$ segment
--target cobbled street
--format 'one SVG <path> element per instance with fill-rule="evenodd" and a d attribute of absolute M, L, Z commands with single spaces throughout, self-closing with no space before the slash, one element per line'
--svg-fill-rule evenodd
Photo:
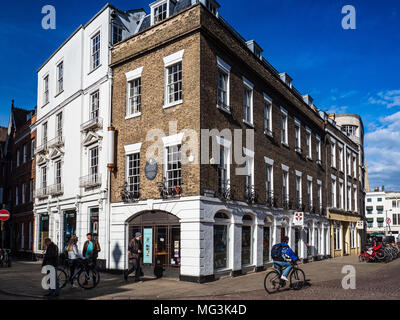
<path fill-rule="evenodd" d="M 371 299 L 400 299 L 400 259 L 386 264 L 370 263 L 359 263 L 355 255 L 339 258 L 299 265 L 306 274 L 306 279 L 310 282 L 309 286 L 300 291 L 284 290 L 276 294 L 270 295 L 264 291 L 263 284 L 265 272 L 250 274 L 233 278 L 225 278 L 211 283 L 199 284 L 178 281 L 171 279 L 156 279 L 147 278 L 141 283 L 125 282 L 121 275 L 114 275 L 106 273 L 101 273 L 101 282 L 95 290 L 86 291 L 79 288 L 66 288 L 62 290 L 59 299 L 126 300 L 156 299 L 165 300 L 255 300 L 297 300 L 301 299 L 324 300 Z M 15 261 L 11 269 L 0 269 L 0 300 L 25 299 L 33 300 L 42 299 L 45 292 L 41 287 L 41 263 Z M 350 264 L 356 268 L 356 290 L 343 290 L 342 285 L 342 279 L 346 275 L 342 273 L 342 267 Z"/>

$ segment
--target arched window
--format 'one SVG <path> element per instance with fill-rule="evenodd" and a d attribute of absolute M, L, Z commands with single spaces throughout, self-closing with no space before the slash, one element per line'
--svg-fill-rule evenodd
<path fill-rule="evenodd" d="M 248 215 L 246 215 L 243 217 L 243 221 L 253 221 L 253 220 L 252 216 Z"/>
<path fill-rule="evenodd" d="M 222 212 L 218 212 L 215 216 L 214 218 L 217 219 L 226 219 L 226 220 L 230 219 L 228 215 L 227 214 Z"/>
<path fill-rule="evenodd" d="M 218 212 L 214 217 L 215 221 L 214 228 L 214 269 L 219 270 L 228 268 L 229 264 L 229 230 L 230 218 L 227 213 L 222 212 Z"/>

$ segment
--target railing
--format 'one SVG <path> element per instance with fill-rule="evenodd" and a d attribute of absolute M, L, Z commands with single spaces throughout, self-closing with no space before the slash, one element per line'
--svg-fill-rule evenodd
<path fill-rule="evenodd" d="M 322 166 L 322 161 L 321 160 L 317 160 L 316 163 L 321 166 Z"/>
<path fill-rule="evenodd" d="M 232 200 L 232 194 L 230 186 L 230 182 L 228 180 L 226 183 L 220 186 L 218 191 L 219 195 L 219 197 L 222 201 L 231 200 Z"/>
<path fill-rule="evenodd" d="M 274 137 L 273 131 L 269 129 L 265 128 L 264 131 L 264 135 L 268 135 L 269 136 Z"/>
<path fill-rule="evenodd" d="M 273 208 L 271 207 L 275 207 L 277 206 L 276 203 L 276 199 L 274 198 L 273 191 L 267 191 L 266 198 L 266 202 L 267 206 Z"/>
<path fill-rule="evenodd" d="M 94 187 L 101 186 L 101 174 L 94 174 L 90 175 L 83 177 L 80 178 L 80 187 L 83 188 L 90 188 Z"/>
<path fill-rule="evenodd" d="M 282 197 L 282 208 L 287 210 L 291 208 L 291 204 L 290 201 L 289 196 L 284 194 Z"/>
<path fill-rule="evenodd" d="M 44 187 L 44 188 L 37 189 L 35 193 L 36 198 L 40 198 L 39 199 L 48 197 L 50 195 L 49 193 L 49 189 L 48 187 Z"/>
<path fill-rule="evenodd" d="M 230 109 L 230 107 L 224 102 L 219 98 L 218 97 L 217 103 L 218 107 L 229 113 L 231 112 Z"/>
<path fill-rule="evenodd" d="M 255 189 L 255 187 L 251 185 L 247 185 L 246 187 L 245 194 L 245 198 L 249 204 L 253 204 L 256 203 L 257 199 L 257 195 Z"/>
<path fill-rule="evenodd" d="M 139 191 L 134 191 L 130 190 L 128 183 L 125 183 L 124 186 L 121 187 L 121 197 L 123 202 L 126 203 L 135 203 L 139 201 L 141 196 Z"/>
<path fill-rule="evenodd" d="M 57 147 L 65 145 L 64 144 L 64 137 L 61 136 L 57 136 L 57 137 L 47 142 L 47 144 L 49 148 L 53 147 Z"/>
<path fill-rule="evenodd" d="M 295 151 L 299 153 L 302 153 L 302 148 L 299 147 L 295 147 Z"/>
<path fill-rule="evenodd" d="M 297 198 L 296 201 L 296 209 L 299 210 L 304 210 L 304 205 L 301 198 Z"/>
<path fill-rule="evenodd" d="M 37 146 L 35 150 L 35 154 L 39 154 L 47 152 L 48 148 L 48 142 L 45 142 L 41 145 Z"/>
<path fill-rule="evenodd" d="M 184 184 L 177 185 L 173 185 L 172 186 L 171 181 L 168 181 L 164 178 L 162 183 L 159 183 L 158 187 L 159 189 L 160 195 L 162 199 L 177 198 L 181 197 L 183 192 L 182 185 Z"/>
<path fill-rule="evenodd" d="M 99 117 L 96 117 L 86 122 L 81 125 L 81 131 L 87 131 L 91 130 L 95 128 L 102 128 L 103 124 L 103 119 Z"/>
<path fill-rule="evenodd" d="M 61 195 L 64 193 L 64 188 L 63 184 L 59 183 L 61 184 L 56 184 L 48 187 L 48 194 L 52 196 Z"/>

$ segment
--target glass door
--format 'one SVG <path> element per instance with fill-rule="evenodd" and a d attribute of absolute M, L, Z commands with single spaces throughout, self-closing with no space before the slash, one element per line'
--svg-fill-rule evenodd
<path fill-rule="evenodd" d="M 301 229 L 299 228 L 295 228 L 295 253 L 297 257 L 300 257 L 301 251 Z"/>
<path fill-rule="evenodd" d="M 170 256 L 168 261 L 169 261 L 172 267 L 179 267 L 181 264 L 181 239 L 180 228 L 178 227 L 173 227 L 169 229 L 170 249 Z"/>
<path fill-rule="evenodd" d="M 154 249 L 155 251 L 155 263 L 156 265 L 165 266 L 169 264 L 168 261 L 169 254 L 168 235 L 168 228 L 166 227 L 156 227 L 156 233 Z"/>
<path fill-rule="evenodd" d="M 64 214 L 64 241 L 63 245 L 65 249 L 66 248 L 71 237 L 71 236 L 76 235 L 76 212 L 74 211 L 66 211 Z"/>

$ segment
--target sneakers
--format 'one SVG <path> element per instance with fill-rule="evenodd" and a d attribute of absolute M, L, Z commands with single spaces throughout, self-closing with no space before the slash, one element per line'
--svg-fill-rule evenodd
<path fill-rule="evenodd" d="M 288 281 L 289 281 L 287 277 L 283 275 L 281 276 L 281 280 Z"/>
<path fill-rule="evenodd" d="M 71 284 L 70 286 L 71 290 L 72 288 L 76 288 L 78 287 L 73 284 Z"/>
<path fill-rule="evenodd" d="M 123 275 L 124 275 L 124 280 L 127 281 L 128 281 L 128 276 L 126 270 Z"/>

